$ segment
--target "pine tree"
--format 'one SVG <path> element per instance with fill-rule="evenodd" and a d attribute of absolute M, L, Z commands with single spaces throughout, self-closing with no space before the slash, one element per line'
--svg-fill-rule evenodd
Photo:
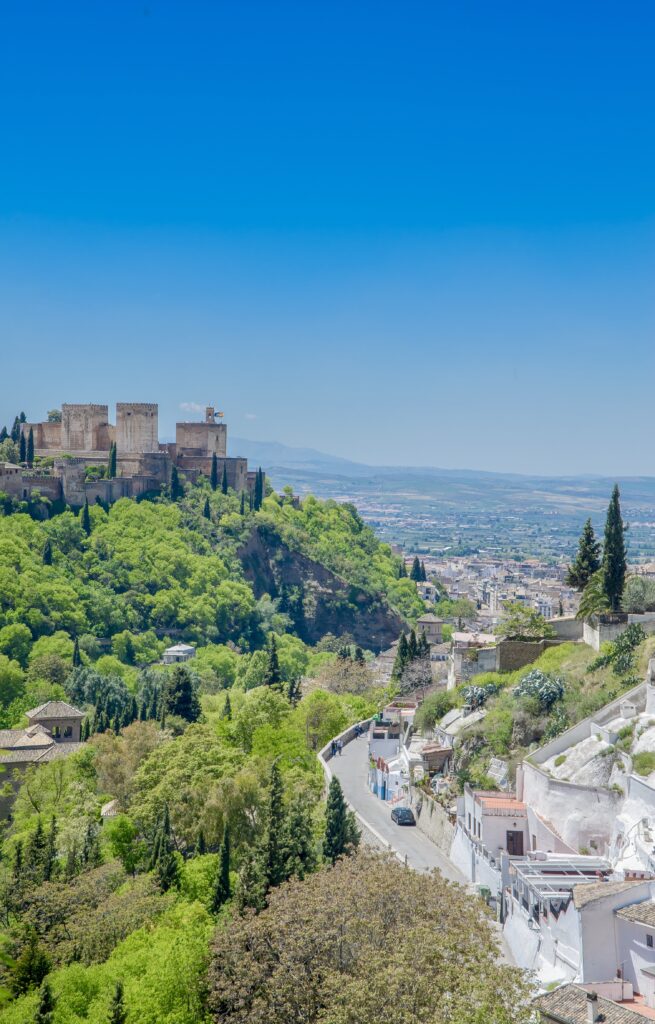
<path fill-rule="evenodd" d="M 74 646 L 72 658 L 72 664 L 73 668 L 81 667 L 81 657 L 79 644 L 79 640 L 76 636 L 74 643 Z"/>
<path fill-rule="evenodd" d="M 82 510 L 81 521 L 82 527 L 86 535 L 89 536 L 91 532 L 91 523 L 90 516 L 88 499 L 86 499 Z"/>
<path fill-rule="evenodd" d="M 29 926 L 26 930 L 20 954 L 16 959 L 12 969 L 11 988 L 14 995 L 22 995 L 31 988 L 39 985 L 48 973 L 50 968 L 49 960 L 41 947 L 36 930 L 33 926 Z"/>
<path fill-rule="evenodd" d="M 285 872 L 288 877 L 296 877 L 302 879 L 317 867 L 317 857 L 311 810 L 311 805 L 304 793 L 298 793 L 293 796 L 288 812 L 285 839 L 285 851 L 286 859 Z"/>
<path fill-rule="evenodd" d="M 45 980 L 41 986 L 39 996 L 39 1000 L 34 1019 L 34 1024 L 53 1024 L 56 1001 L 54 997 L 49 983 Z"/>
<path fill-rule="evenodd" d="M 181 717 L 190 722 L 197 721 L 201 713 L 200 702 L 189 670 L 184 665 L 176 665 L 171 673 L 166 691 L 164 705 L 166 713 Z"/>
<path fill-rule="evenodd" d="M 226 464 L 224 461 L 223 466 L 223 470 L 221 484 L 221 490 L 224 495 L 227 495 L 228 491 L 228 482 Z"/>
<path fill-rule="evenodd" d="M 360 837 L 355 821 L 353 813 L 348 811 L 338 777 L 333 776 L 329 786 L 326 810 L 326 817 L 325 836 L 323 850 L 325 860 L 333 864 L 340 857 L 351 852 L 357 847 Z"/>
<path fill-rule="evenodd" d="M 227 693 L 225 699 L 224 705 L 222 710 L 221 717 L 222 718 L 230 722 L 232 718 L 232 713 L 231 702 L 230 698 L 229 693 Z"/>
<path fill-rule="evenodd" d="M 25 463 L 27 458 L 27 449 L 25 436 L 24 432 L 21 431 L 19 439 L 19 459 L 20 463 Z"/>
<path fill-rule="evenodd" d="M 603 571 L 603 589 L 611 611 L 619 610 L 624 587 L 627 568 L 626 551 L 624 533 L 624 525 L 621 514 L 619 487 L 615 484 L 608 508 L 605 529 L 602 567 Z"/>
<path fill-rule="evenodd" d="M 216 453 L 213 453 L 211 463 L 210 482 L 212 490 L 216 491 L 218 487 L 218 463 Z"/>
<path fill-rule="evenodd" d="M 285 864 L 284 841 L 286 825 L 283 801 L 283 787 L 280 771 L 275 760 L 271 768 L 268 803 L 265 854 L 265 877 L 268 888 L 279 885 L 285 878 Z"/>
<path fill-rule="evenodd" d="M 184 489 L 180 480 L 177 468 L 173 465 L 171 472 L 170 495 L 172 501 L 178 501 L 184 494 Z"/>
<path fill-rule="evenodd" d="M 240 508 L 240 515 L 243 516 L 245 515 L 245 491 L 241 491 Z"/>
<path fill-rule="evenodd" d="M 229 899 L 231 895 L 230 876 L 229 872 L 230 862 L 230 842 L 229 829 L 225 825 L 222 841 L 219 852 L 219 859 L 218 870 L 212 900 L 212 911 L 216 914 L 220 909 Z"/>
<path fill-rule="evenodd" d="M 34 461 L 34 438 L 33 429 L 31 426 L 30 428 L 27 441 L 26 458 L 28 466 L 32 468 Z"/>
<path fill-rule="evenodd" d="M 117 450 L 116 443 L 112 442 L 110 449 L 108 467 L 108 477 L 111 479 L 115 478 L 117 474 Z"/>
<path fill-rule="evenodd" d="M 110 1005 L 108 1024 L 126 1024 L 127 1018 L 127 1011 L 124 1004 L 124 991 L 122 981 L 117 981 Z"/>
<path fill-rule="evenodd" d="M 569 567 L 566 578 L 567 585 L 579 591 L 583 591 L 590 579 L 601 568 L 600 545 L 596 539 L 590 517 L 585 523 L 581 535 L 575 560 Z"/>
<path fill-rule="evenodd" d="M 282 680 L 277 649 L 277 645 L 274 632 L 269 637 L 268 663 L 264 680 L 264 684 L 276 690 L 280 691 L 282 687 Z"/>
<path fill-rule="evenodd" d="M 206 520 L 211 520 L 211 512 L 209 499 L 210 498 L 206 497 L 203 509 L 203 515 Z"/>
<path fill-rule="evenodd" d="M 53 558 L 51 541 L 47 539 L 44 546 L 42 556 L 42 560 L 44 565 L 52 565 Z"/>
<path fill-rule="evenodd" d="M 412 567 L 410 573 L 410 579 L 415 582 L 420 582 L 421 578 L 421 571 L 420 562 L 417 555 L 413 560 Z"/>

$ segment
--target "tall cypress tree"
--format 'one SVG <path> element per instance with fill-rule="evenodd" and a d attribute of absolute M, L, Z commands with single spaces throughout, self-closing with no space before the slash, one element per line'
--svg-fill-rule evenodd
<path fill-rule="evenodd" d="M 19 460 L 22 464 L 26 462 L 27 455 L 25 434 L 21 431 L 19 438 Z"/>
<path fill-rule="evenodd" d="M 39 992 L 39 1000 L 34 1019 L 34 1024 L 53 1024 L 56 1001 L 53 995 L 49 982 L 44 981 Z"/>
<path fill-rule="evenodd" d="M 269 639 L 268 661 L 265 678 L 265 685 L 277 690 L 281 690 L 282 684 L 282 680 L 277 649 L 275 634 L 271 632 Z"/>
<path fill-rule="evenodd" d="M 87 536 L 89 536 L 91 532 L 91 524 L 89 508 L 88 499 L 85 498 L 85 502 L 82 510 L 81 519 L 81 524 L 83 529 Z"/>
<path fill-rule="evenodd" d="M 212 455 L 211 467 L 210 480 L 212 490 L 216 491 L 218 487 L 218 466 L 217 457 L 214 452 Z"/>
<path fill-rule="evenodd" d="M 43 871 L 45 859 L 46 840 L 40 816 L 37 820 L 37 825 L 31 836 L 26 850 L 25 865 L 30 876 L 34 879 L 40 881 L 43 876 Z"/>
<path fill-rule="evenodd" d="M 5 425 L 0 430 L 0 443 L 5 440 L 9 439 L 9 434 Z"/>
<path fill-rule="evenodd" d="M 264 475 L 261 467 L 259 467 L 256 474 L 253 501 L 253 507 L 255 511 L 258 511 L 262 506 L 264 495 Z"/>
<path fill-rule="evenodd" d="M 52 555 L 52 548 L 51 541 L 47 539 L 44 546 L 43 550 L 42 559 L 44 565 L 52 565 L 53 556 Z"/>
<path fill-rule="evenodd" d="M 348 811 L 338 777 L 333 776 L 329 786 L 326 810 L 326 821 L 323 851 L 326 861 L 333 864 L 340 857 L 351 852 L 359 844 L 360 834 L 355 821 L 353 813 Z"/>
<path fill-rule="evenodd" d="M 612 611 L 617 611 L 620 607 L 627 569 L 627 563 L 624 531 L 625 529 L 621 514 L 619 486 L 615 484 L 608 508 L 605 528 L 602 566 L 603 570 L 603 590 Z"/>
<path fill-rule="evenodd" d="M 575 560 L 569 567 L 566 577 L 566 584 L 579 591 L 584 590 L 591 577 L 601 568 L 600 545 L 596 539 L 590 517 L 585 523 L 581 535 Z"/>
<path fill-rule="evenodd" d="M 221 486 L 221 490 L 224 495 L 227 495 L 228 491 L 228 482 L 226 464 L 224 461 L 223 468 Z"/>
<path fill-rule="evenodd" d="M 19 443 L 21 432 L 20 418 L 16 416 L 13 423 L 11 431 L 11 438 L 14 443 Z"/>
<path fill-rule="evenodd" d="M 219 858 L 218 871 L 212 901 L 212 912 L 217 913 L 224 904 L 229 900 L 231 893 L 229 869 L 230 867 L 230 841 L 229 830 L 226 824 L 224 829 L 222 841 L 219 852 Z"/>
<path fill-rule="evenodd" d="M 75 637 L 73 653 L 72 658 L 72 667 L 75 668 L 81 666 L 81 656 L 80 652 L 79 639 Z"/>
<path fill-rule="evenodd" d="M 203 510 L 203 515 L 207 520 L 211 520 L 211 512 L 209 499 L 207 495 L 204 505 Z"/>
<path fill-rule="evenodd" d="M 415 582 L 420 582 L 421 578 L 421 571 L 420 562 L 417 555 L 416 557 L 415 555 L 412 565 L 410 573 L 410 579 Z"/>
<path fill-rule="evenodd" d="M 410 659 L 407 638 L 404 632 L 400 636 L 391 677 L 397 680 L 402 676 L 404 670 Z"/>
<path fill-rule="evenodd" d="M 116 444 L 114 441 L 111 445 L 110 450 L 108 468 L 108 477 L 112 479 L 116 477 L 117 473 L 117 449 Z"/>
<path fill-rule="evenodd" d="M 119 980 L 116 984 L 113 996 L 110 1005 L 109 1024 L 124 1024 L 127 1020 L 127 1011 L 124 1004 L 124 992 L 122 982 Z"/>
<path fill-rule="evenodd" d="M 56 817 L 53 815 L 51 819 L 51 823 L 45 846 L 43 869 L 43 881 L 50 881 L 56 872 L 57 864 L 57 826 Z"/>
<path fill-rule="evenodd" d="M 268 887 L 278 886 L 285 878 L 285 861 L 284 840 L 286 824 L 283 801 L 283 787 L 280 771 L 275 760 L 271 768 L 267 817 L 267 825 L 265 855 L 265 876 Z"/>
<path fill-rule="evenodd" d="M 407 647 L 408 653 L 408 657 L 409 661 L 413 661 L 418 655 L 418 644 L 416 634 L 414 629 L 411 629 Z"/>
<path fill-rule="evenodd" d="M 184 489 L 180 480 L 177 467 L 173 466 L 171 472 L 170 496 L 172 501 L 177 501 L 184 495 Z"/>
<path fill-rule="evenodd" d="M 285 872 L 288 878 L 294 876 L 302 879 L 317 867 L 317 858 L 312 819 L 312 808 L 305 794 L 301 792 L 295 794 L 291 802 L 288 813 L 285 840 L 285 851 L 286 859 Z"/>
<path fill-rule="evenodd" d="M 407 578 L 407 570 L 405 560 L 403 556 L 399 561 L 398 572 L 398 578 Z"/>
<path fill-rule="evenodd" d="M 221 717 L 227 721 L 231 721 L 232 717 L 232 713 L 231 702 L 230 698 L 229 693 L 227 693 L 225 699 L 224 705 L 221 713 Z"/>
<path fill-rule="evenodd" d="M 421 582 L 427 582 L 427 575 L 424 562 L 423 559 L 420 564 L 421 576 Z"/>
<path fill-rule="evenodd" d="M 240 508 L 240 512 L 241 516 L 245 516 L 245 491 L 241 491 Z"/>
<path fill-rule="evenodd" d="M 34 461 L 34 438 L 33 429 L 34 428 L 30 427 L 27 442 L 26 459 L 29 467 L 32 468 Z"/>

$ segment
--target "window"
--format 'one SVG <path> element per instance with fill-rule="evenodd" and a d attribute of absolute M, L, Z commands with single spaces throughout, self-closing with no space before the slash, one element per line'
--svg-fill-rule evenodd
<path fill-rule="evenodd" d="M 646 937 L 646 944 L 648 948 L 653 948 L 653 935 L 651 934 L 647 934 Z"/>
<path fill-rule="evenodd" d="M 469 811 L 468 816 L 468 826 L 469 832 L 471 829 L 471 815 Z"/>
<path fill-rule="evenodd" d="M 55 738 L 60 736 L 60 727 L 56 725 L 52 727 L 52 734 Z"/>
<path fill-rule="evenodd" d="M 72 737 L 73 731 L 73 729 L 71 725 L 67 725 L 64 729 L 64 738 L 68 738 Z"/>

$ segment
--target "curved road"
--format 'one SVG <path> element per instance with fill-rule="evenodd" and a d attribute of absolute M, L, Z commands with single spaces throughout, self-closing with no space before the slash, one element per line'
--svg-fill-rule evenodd
<path fill-rule="evenodd" d="M 367 785 L 368 752 L 367 735 L 359 737 L 344 745 L 342 755 L 331 758 L 328 763 L 330 770 L 339 778 L 345 797 L 366 825 L 372 826 L 393 851 L 407 858 L 408 865 L 417 871 L 429 871 L 437 868 L 450 880 L 466 884 L 466 879 L 426 835 L 416 827 L 398 826 L 391 819 L 391 806 L 373 795 Z"/>

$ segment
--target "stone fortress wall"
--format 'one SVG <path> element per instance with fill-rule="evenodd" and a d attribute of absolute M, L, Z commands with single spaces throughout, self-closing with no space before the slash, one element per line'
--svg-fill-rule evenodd
<path fill-rule="evenodd" d="M 228 485 L 236 491 L 252 490 L 255 474 L 249 473 L 246 459 L 227 457 L 227 425 L 215 420 L 223 415 L 210 406 L 206 407 L 204 421 L 176 423 L 176 443 L 160 444 L 158 434 L 158 404 L 122 402 L 116 404 L 116 426 L 109 423 L 109 406 L 101 404 L 63 404 L 60 422 L 24 423 L 21 430 L 26 437 L 33 431 L 35 456 L 50 458 L 49 467 L 37 469 L 0 464 L 0 491 L 24 500 L 37 491 L 53 500 L 62 500 L 74 507 L 97 500 L 110 503 L 122 497 L 138 497 L 146 493 L 159 491 L 170 483 L 172 467 L 176 466 L 189 482 L 194 483 L 202 475 L 209 476 L 215 456 L 220 481 L 225 469 Z M 116 445 L 117 472 L 115 478 L 87 479 L 86 472 L 89 466 L 108 466 L 112 443 Z"/>

